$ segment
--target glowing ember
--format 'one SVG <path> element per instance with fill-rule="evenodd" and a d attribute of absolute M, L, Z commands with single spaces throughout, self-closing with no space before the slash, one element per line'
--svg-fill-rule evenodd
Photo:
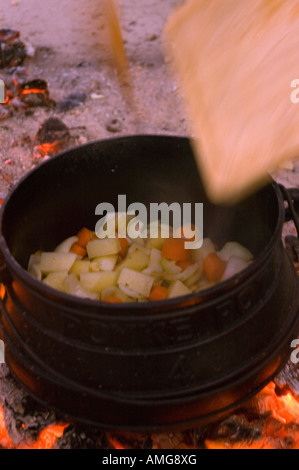
<path fill-rule="evenodd" d="M 116 436 L 110 435 L 112 434 L 107 434 L 107 436 L 106 436 L 109 443 L 113 449 L 127 449 L 132 448 L 128 446 L 124 446 L 122 442 L 120 442 L 120 438 L 119 438 Z"/>
<path fill-rule="evenodd" d="M 0 408 L 0 448 L 11 449 L 13 448 L 13 445 L 11 440 L 6 429 L 5 420 L 3 409 Z"/>
<path fill-rule="evenodd" d="M 29 448 L 34 449 L 52 449 L 57 439 L 61 437 L 63 434 L 64 430 L 68 425 L 69 424 L 64 424 L 60 425 L 56 424 L 57 425 L 52 425 L 43 430 L 40 434 L 38 440 Z"/>
<path fill-rule="evenodd" d="M 6 428 L 4 412 L 2 408 L 0 408 L 0 448 L 11 449 L 45 449 L 47 450 L 52 449 L 57 439 L 62 436 L 65 428 L 68 427 L 68 424 L 57 424 L 51 425 L 46 428 L 40 432 L 38 439 L 34 443 L 30 444 L 26 442 L 16 445 L 14 445 L 8 433 Z"/>
<path fill-rule="evenodd" d="M 62 121 L 57 118 L 48 118 L 44 123 L 40 125 L 38 132 L 35 139 L 33 151 L 33 158 L 37 159 L 41 158 L 45 156 L 52 156 L 56 154 L 66 146 L 69 140 L 70 136 L 69 131 L 67 127 Z"/>
<path fill-rule="evenodd" d="M 26 73 L 19 72 L 18 76 L 15 75 L 5 83 L 5 101 L 1 105 L 3 109 L 5 107 L 14 110 L 26 109 L 29 107 L 50 107 L 55 105 L 56 103 L 51 99 L 46 81 L 41 79 L 35 79 L 28 81 L 24 81 L 26 77 Z"/>
<path fill-rule="evenodd" d="M 33 150 L 33 159 L 37 159 L 41 158 L 45 156 L 52 156 L 58 153 L 60 149 L 60 143 L 59 141 L 55 141 L 51 143 L 47 142 L 46 143 L 35 146 Z"/>
<path fill-rule="evenodd" d="M 295 421 L 299 423 L 299 404 L 296 399 L 292 396 L 290 392 L 285 395 L 278 397 L 275 391 L 275 385 L 273 382 L 263 389 L 263 390 L 254 400 L 261 414 L 267 412 L 271 412 L 274 418 L 283 424 L 287 424 Z"/>

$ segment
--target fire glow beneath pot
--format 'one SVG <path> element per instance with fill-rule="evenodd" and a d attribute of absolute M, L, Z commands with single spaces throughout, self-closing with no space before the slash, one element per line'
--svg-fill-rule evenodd
<path fill-rule="evenodd" d="M 133 449 L 137 448 L 166 449 L 299 449 L 299 401 L 290 391 L 281 396 L 274 382 L 270 382 L 262 391 L 233 414 L 218 422 L 202 427 L 187 431 L 146 435 L 129 433 L 106 432 L 101 442 L 101 449 Z M 9 449 L 52 449 L 56 445 L 59 449 L 59 441 L 72 424 L 62 423 L 56 423 L 48 426 L 41 430 L 36 440 L 26 438 L 17 444 L 12 441 L 6 426 L 4 409 L 0 407 L 0 448 Z M 20 426 L 25 430 L 26 424 Z"/>

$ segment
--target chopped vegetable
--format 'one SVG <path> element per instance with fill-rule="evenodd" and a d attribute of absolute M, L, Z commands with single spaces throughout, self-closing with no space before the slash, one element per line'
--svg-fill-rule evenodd
<path fill-rule="evenodd" d="M 76 259 L 71 268 L 69 272 L 72 273 L 77 274 L 75 275 L 80 276 L 81 273 L 84 273 L 89 272 L 90 268 L 90 261 L 85 259 Z"/>
<path fill-rule="evenodd" d="M 118 256 L 116 255 L 111 255 L 107 256 L 104 256 L 96 258 L 93 260 L 92 264 L 97 266 L 97 270 L 104 271 L 113 271 L 118 259 Z"/>
<path fill-rule="evenodd" d="M 169 289 L 169 298 L 179 297 L 182 296 L 187 295 L 192 293 L 192 291 L 183 283 L 179 280 L 178 280 L 172 284 Z"/>
<path fill-rule="evenodd" d="M 243 270 L 248 266 L 248 264 L 244 259 L 237 257 L 231 257 L 227 263 L 227 265 L 224 273 L 222 279 L 222 281 L 226 280 Z"/>
<path fill-rule="evenodd" d="M 120 245 L 121 248 L 119 254 L 121 258 L 124 258 L 126 255 L 128 250 L 128 246 L 129 246 L 128 242 L 126 238 L 122 238 L 118 237 L 118 238 Z"/>
<path fill-rule="evenodd" d="M 207 277 L 209 281 L 214 282 L 216 282 L 215 283 L 220 281 L 225 271 L 226 267 L 226 262 L 225 262 L 215 253 L 211 253 L 204 259 L 203 266 L 203 270 Z"/>
<path fill-rule="evenodd" d="M 162 252 L 162 256 L 167 259 L 177 261 L 184 261 L 189 260 L 190 256 L 190 251 L 185 248 L 185 240 L 181 238 L 168 238 L 170 239 L 166 239 L 163 245 Z"/>
<path fill-rule="evenodd" d="M 128 254 L 124 260 L 120 261 L 120 262 L 117 267 L 116 266 L 117 271 L 121 271 L 123 268 L 127 268 L 136 270 L 137 271 L 141 271 L 146 268 L 149 264 L 149 258 L 141 249 L 137 249 L 132 252 Z"/>
<path fill-rule="evenodd" d="M 68 276 L 68 271 L 66 270 L 62 270 L 64 271 L 53 272 L 49 274 L 44 278 L 43 282 L 47 285 L 58 290 L 63 292 L 64 290 L 64 282 L 67 276 Z"/>
<path fill-rule="evenodd" d="M 75 253 L 76 254 L 81 257 L 82 257 L 86 256 L 87 252 L 85 248 L 81 246 L 77 243 L 74 243 L 71 248 L 71 252 Z"/>
<path fill-rule="evenodd" d="M 215 245 L 210 238 L 205 238 L 203 241 L 202 245 L 199 249 L 191 250 L 191 256 L 194 262 L 195 261 L 202 261 L 211 253 L 215 253 L 216 251 L 216 247 Z"/>
<path fill-rule="evenodd" d="M 105 288 L 116 285 L 117 277 L 117 273 L 113 272 L 91 272 L 87 273 L 82 273 L 80 276 L 80 283 L 84 289 L 91 292 L 100 294 Z"/>
<path fill-rule="evenodd" d="M 39 267 L 40 271 L 44 274 L 65 270 L 69 271 L 76 259 L 76 254 L 72 253 L 68 253 L 46 252 L 42 252 L 41 255 Z"/>
<path fill-rule="evenodd" d="M 122 303 L 122 300 L 118 297 L 108 297 L 103 301 L 110 303 Z"/>
<path fill-rule="evenodd" d="M 78 238 L 77 236 L 74 236 L 70 237 L 65 240 L 56 247 L 54 251 L 56 252 L 63 253 L 68 253 L 71 251 L 71 247 L 76 243 L 78 242 Z"/>
<path fill-rule="evenodd" d="M 194 264 L 193 261 L 189 260 L 185 260 L 183 261 L 178 261 L 177 264 L 183 271 Z"/>
<path fill-rule="evenodd" d="M 86 246 L 88 257 L 92 259 L 97 257 L 118 254 L 121 250 L 121 246 L 118 238 L 109 238 L 104 239 L 99 239 L 93 240 L 88 242 Z"/>
<path fill-rule="evenodd" d="M 65 278 L 64 283 L 64 289 L 66 293 L 79 297 L 92 300 L 99 300 L 100 298 L 99 294 L 90 292 L 84 289 L 78 279 L 76 275 L 73 273 L 74 274 L 70 274 Z"/>
<path fill-rule="evenodd" d="M 168 290 L 166 287 L 160 286 L 156 286 L 154 287 L 153 287 L 150 293 L 149 298 L 152 301 L 156 301 L 165 300 L 168 296 Z"/>
<path fill-rule="evenodd" d="M 82 298 L 112 303 L 159 301 L 187 295 L 208 288 L 233 276 L 247 267 L 254 258 L 249 250 L 236 242 L 228 242 L 219 250 L 210 238 L 205 238 L 200 249 L 185 249 L 185 242 L 193 237 L 193 226 L 189 227 L 189 232 L 181 227 L 179 232 L 184 238 L 173 238 L 173 229 L 162 225 L 157 228 L 154 224 L 153 228 L 156 232 L 157 238 L 151 232 L 152 238 L 145 239 L 141 238 L 133 239 L 129 237 L 97 238 L 94 232 L 85 227 L 75 236 L 71 236 L 63 241 L 51 252 L 37 251 L 30 256 L 28 263 L 28 272 L 37 279 L 53 289 Z M 170 237 L 165 238 L 166 231 Z M 148 226 L 147 234 L 151 233 Z"/>
<path fill-rule="evenodd" d="M 224 245 L 224 246 L 218 253 L 218 255 L 222 260 L 227 261 L 233 257 L 237 258 L 241 258 L 247 262 L 252 260 L 253 256 L 251 252 L 246 248 L 240 244 L 236 242 L 229 242 Z"/>
<path fill-rule="evenodd" d="M 160 264 L 160 265 L 164 271 L 170 274 L 176 275 L 180 273 L 182 270 L 183 269 L 179 266 L 177 264 L 175 261 L 171 261 L 161 257 Z"/>
<path fill-rule="evenodd" d="M 140 297 L 149 298 L 149 297 L 154 280 L 152 277 L 136 271 L 132 270 L 133 269 L 124 268 L 121 273 L 118 279 L 118 284 L 120 289 L 124 288 L 129 290 L 133 297 Z"/>
<path fill-rule="evenodd" d="M 82 247 L 86 249 L 87 243 L 96 238 L 95 232 L 93 232 L 85 227 L 79 231 L 77 235 L 78 239 L 77 243 Z"/>

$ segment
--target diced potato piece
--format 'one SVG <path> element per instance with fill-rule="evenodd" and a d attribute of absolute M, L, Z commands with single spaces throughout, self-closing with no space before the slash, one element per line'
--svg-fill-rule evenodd
<path fill-rule="evenodd" d="M 78 277 L 83 273 L 89 272 L 90 267 L 90 263 L 91 264 L 89 260 L 77 259 L 76 259 L 70 270 L 70 274 L 73 273 L 77 275 Z"/>
<path fill-rule="evenodd" d="M 74 236 L 70 237 L 65 240 L 56 247 L 54 251 L 60 253 L 69 253 L 71 249 L 72 245 L 78 241 L 78 237 L 77 236 Z"/>
<path fill-rule="evenodd" d="M 28 267 L 28 272 L 34 277 L 38 280 L 41 281 L 42 279 L 42 275 L 39 264 L 31 264 L 29 268 Z"/>
<path fill-rule="evenodd" d="M 74 253 L 65 253 L 47 252 L 43 252 L 41 255 L 40 265 L 40 269 L 42 273 L 46 274 L 52 272 L 62 271 L 65 270 L 69 271 L 78 256 Z"/>
<path fill-rule="evenodd" d="M 116 297 L 120 298 L 123 302 L 127 302 L 129 301 L 129 297 L 123 291 L 117 287 L 113 286 L 114 287 L 109 287 L 103 290 L 101 294 L 101 300 L 105 301 L 104 300 L 109 297 Z"/>
<path fill-rule="evenodd" d="M 250 261 L 254 258 L 253 257 L 252 253 L 246 248 L 237 242 L 229 242 L 224 245 L 222 249 L 217 253 L 219 257 L 225 261 L 227 261 L 232 257 L 244 259 L 246 261 Z"/>
<path fill-rule="evenodd" d="M 132 253 L 137 250 L 142 251 L 146 256 L 150 256 L 151 249 L 150 251 L 150 249 L 145 247 L 145 246 L 139 244 L 134 241 L 129 248 L 127 253 L 128 255 Z"/>
<path fill-rule="evenodd" d="M 156 271 L 162 271 L 162 268 L 160 264 L 161 258 L 161 252 L 159 249 L 153 248 L 152 249 L 150 253 L 150 258 L 149 267 L 155 270 Z"/>
<path fill-rule="evenodd" d="M 215 245 L 210 238 L 205 238 L 203 241 L 201 248 L 192 250 L 190 250 L 193 261 L 202 261 L 211 253 L 215 253 L 216 251 L 216 247 Z"/>
<path fill-rule="evenodd" d="M 121 289 L 121 285 L 126 288 L 140 296 L 148 298 L 154 281 L 154 278 L 128 268 L 124 268 L 121 272 L 118 280 L 118 284 Z"/>
<path fill-rule="evenodd" d="M 160 265 L 164 271 L 170 274 L 176 275 L 180 273 L 181 273 L 182 269 L 177 265 L 175 261 L 171 261 L 161 257 L 160 264 Z"/>
<path fill-rule="evenodd" d="M 64 289 L 66 293 L 82 298 L 84 298 L 94 300 L 99 300 L 100 297 L 99 294 L 88 291 L 83 288 L 82 287 L 77 277 L 74 273 L 72 273 L 67 276 L 64 281 Z"/>
<path fill-rule="evenodd" d="M 161 250 L 165 241 L 165 238 L 158 237 L 156 238 L 151 238 L 147 240 L 146 246 L 150 248 L 155 248 Z"/>
<path fill-rule="evenodd" d="M 114 255 L 119 253 L 121 249 L 121 246 L 118 238 L 107 238 L 103 239 L 96 239 L 88 242 L 86 247 L 88 256 L 91 259 L 104 256 Z"/>
<path fill-rule="evenodd" d="M 115 272 L 90 272 L 88 273 L 82 273 L 80 276 L 80 283 L 82 288 L 87 290 L 91 292 L 98 293 L 98 294 L 108 287 L 116 285 L 118 274 Z"/>
<path fill-rule="evenodd" d="M 40 264 L 41 256 L 42 251 L 38 251 L 36 252 L 30 256 L 28 264 L 28 268 L 29 268 L 33 265 L 38 265 Z"/>
<path fill-rule="evenodd" d="M 64 282 L 67 276 L 68 276 L 68 271 L 66 270 L 62 270 L 64 271 L 52 272 L 47 275 L 43 281 L 48 286 L 63 292 L 65 291 L 64 286 Z"/>
<path fill-rule="evenodd" d="M 172 284 L 169 288 L 169 293 L 168 298 L 172 298 L 187 295 L 192 293 L 192 292 L 186 285 L 179 280 L 178 280 Z"/>
<path fill-rule="evenodd" d="M 146 268 L 149 264 L 149 257 L 142 251 L 138 249 L 137 249 L 132 252 L 133 253 L 128 254 L 124 260 L 120 262 L 118 266 L 116 267 L 116 271 L 119 272 L 123 269 L 126 268 L 132 269 L 137 271 L 141 271 Z"/>
<path fill-rule="evenodd" d="M 104 271 L 112 271 L 114 268 L 116 264 L 118 259 L 118 255 L 109 255 L 111 256 L 106 256 L 100 257 L 93 259 L 92 263 L 94 264 L 95 262 L 97 265 L 99 270 Z"/>
<path fill-rule="evenodd" d="M 249 263 L 243 259 L 241 258 L 235 257 L 231 257 L 228 262 L 224 273 L 222 277 L 221 282 L 226 280 L 235 275 L 247 267 Z"/>

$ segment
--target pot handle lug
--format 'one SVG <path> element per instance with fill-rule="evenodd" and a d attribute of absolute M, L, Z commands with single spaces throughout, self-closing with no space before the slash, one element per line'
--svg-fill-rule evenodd
<path fill-rule="evenodd" d="M 298 217 L 299 209 L 299 188 L 286 188 L 281 184 L 280 187 L 284 200 L 287 202 L 288 206 L 285 211 L 285 220 L 288 221 L 293 220 L 297 232 L 297 236 L 285 236 L 285 243 L 286 249 L 293 262 L 299 263 L 299 215 Z"/>

